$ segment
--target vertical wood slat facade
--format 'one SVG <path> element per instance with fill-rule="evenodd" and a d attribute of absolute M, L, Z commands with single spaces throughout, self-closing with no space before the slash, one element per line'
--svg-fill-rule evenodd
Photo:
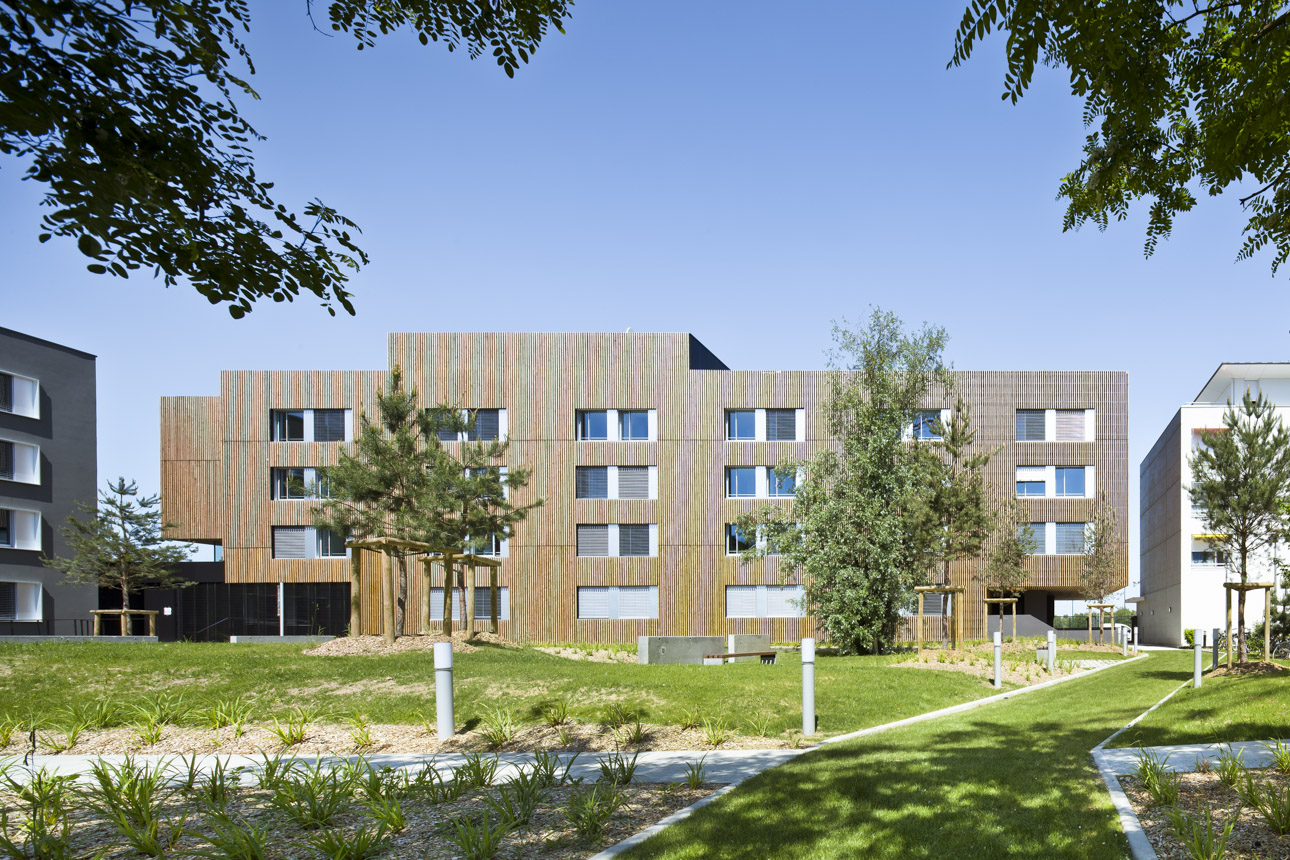
<path fill-rule="evenodd" d="M 531 467 L 534 477 L 516 501 L 547 500 L 518 528 L 500 572 L 500 585 L 509 588 L 510 618 L 500 624 L 502 635 L 540 640 L 621 641 L 648 634 L 768 633 L 775 642 L 817 633 L 808 619 L 726 619 L 725 586 L 781 583 L 778 560 L 764 558 L 745 565 L 725 552 L 725 525 L 758 501 L 725 498 L 726 466 L 767 466 L 829 446 L 821 407 L 828 394 L 830 375 L 820 371 L 691 370 L 692 338 L 686 334 L 481 334 L 390 334 L 389 365 L 400 367 L 424 406 L 447 402 L 467 407 L 507 409 L 508 465 Z M 164 516 L 181 524 L 172 537 L 223 543 L 227 582 L 348 582 L 350 564 L 344 559 L 272 560 L 271 526 L 308 524 L 311 502 L 270 500 L 270 469 L 276 466 L 325 466 L 334 463 L 342 443 L 270 443 L 270 409 L 345 408 L 371 415 L 386 371 L 225 371 L 217 398 L 164 398 L 161 411 Z M 1105 492 L 1119 514 L 1127 583 L 1127 375 L 1121 372 L 959 371 L 957 391 L 970 406 L 978 445 L 998 450 L 986 472 L 998 498 L 1012 498 L 1017 465 L 1094 466 L 1097 493 Z M 657 523 L 659 555 L 646 558 L 578 558 L 574 541 L 578 523 Z M 657 500 L 575 500 L 575 467 L 581 465 L 658 466 Z M 577 619 L 577 586 L 658 585 L 658 619 L 599 621 Z M 585 409 L 657 409 L 657 441 L 576 442 L 575 412 Z M 1095 409 L 1095 442 L 1016 442 L 1017 409 Z M 804 440 L 795 442 L 724 441 L 727 409 L 805 409 Z M 1032 557 L 1029 587 L 1062 598 L 1077 596 L 1078 556 Z M 1035 522 L 1087 522 L 1093 499 L 1049 498 L 1022 501 Z M 984 593 L 970 577 L 977 561 L 953 567 L 952 580 L 969 588 L 961 607 L 965 636 L 985 635 Z M 363 632 L 381 632 L 376 602 L 380 559 L 363 554 Z M 418 625 L 422 575 L 419 563 L 409 565 L 408 630 Z M 953 395 L 933 398 L 928 407 L 953 406 Z"/>

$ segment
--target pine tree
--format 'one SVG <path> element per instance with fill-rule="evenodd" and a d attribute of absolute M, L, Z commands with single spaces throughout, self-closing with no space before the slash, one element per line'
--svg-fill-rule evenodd
<path fill-rule="evenodd" d="M 174 570 L 174 565 L 188 559 L 188 550 L 170 544 L 163 536 L 163 530 L 175 528 L 177 524 L 161 522 L 160 495 L 140 497 L 136 483 L 119 477 L 115 483 L 108 482 L 106 491 L 100 491 L 97 507 L 82 503 L 78 505 L 85 517 L 70 516 L 60 530 L 74 554 L 71 558 L 47 557 L 42 559 L 43 565 L 63 572 L 65 583 L 120 589 L 122 596 L 122 609 L 130 609 L 130 593 L 144 587 L 174 588 L 192 585 Z"/>
<path fill-rule="evenodd" d="M 1191 457 L 1192 482 L 1190 493 L 1193 502 L 1204 506 L 1206 529 L 1212 546 L 1227 553 L 1229 570 L 1234 563 L 1241 585 L 1249 583 L 1250 562 L 1254 555 L 1280 537 L 1290 524 L 1285 503 L 1290 490 L 1290 434 L 1275 412 L 1275 406 L 1261 395 L 1253 400 L 1247 391 L 1239 407 L 1227 406 L 1221 431 L 1201 431 L 1202 446 Z M 1238 591 L 1237 612 L 1238 660 L 1249 661 L 1245 619 L 1246 591 Z"/>
<path fill-rule="evenodd" d="M 946 335 L 942 328 L 928 326 L 907 333 L 896 315 L 875 308 L 866 327 L 855 332 L 835 324 L 830 394 L 824 406 L 827 430 L 838 444 L 803 461 L 780 464 L 776 471 L 787 475 L 801 468 L 805 474 L 789 509 L 771 504 L 736 518 L 743 533 L 762 535 L 763 550 L 778 553 L 786 578 L 802 577 L 806 611 L 840 647 L 849 651 L 879 650 L 893 643 L 913 586 L 925 578 L 930 548 L 911 515 L 926 505 L 925 463 L 906 437 L 918 409 L 935 385 L 951 382 L 942 358 Z"/>
<path fill-rule="evenodd" d="M 1037 542 L 1027 516 L 1014 499 L 1003 505 L 997 516 L 997 539 L 989 553 L 985 564 L 973 578 L 982 584 L 987 593 L 997 591 L 1002 596 L 1024 584 L 1029 577 L 1027 563 L 1037 547 Z"/>

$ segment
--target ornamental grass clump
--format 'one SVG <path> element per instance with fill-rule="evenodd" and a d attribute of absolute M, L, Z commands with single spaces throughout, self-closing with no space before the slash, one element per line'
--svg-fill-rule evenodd
<path fill-rule="evenodd" d="M 511 823 L 506 820 L 498 820 L 494 825 L 486 813 L 476 817 L 463 816 L 453 820 L 450 828 L 445 835 L 448 841 L 458 848 L 464 860 L 490 860 L 497 856 L 502 841 L 511 828 Z"/>
<path fill-rule="evenodd" d="M 1140 750 L 1137 758 L 1136 773 L 1156 805 L 1171 807 L 1176 805 L 1182 778 L 1181 774 L 1169 772 L 1167 768 L 1168 756 L 1161 758 L 1151 751 Z"/>
<path fill-rule="evenodd" d="M 276 855 L 278 836 L 267 826 L 248 821 L 242 817 L 235 818 L 223 812 L 216 812 L 209 815 L 206 822 L 211 830 L 211 834 L 199 836 L 211 847 L 193 852 L 197 856 L 218 860 L 267 860 Z"/>
<path fill-rule="evenodd" d="M 1183 844 L 1184 849 L 1191 860 L 1221 860 L 1226 855 L 1227 844 L 1237 819 L 1233 818 L 1221 827 L 1215 827 L 1212 810 L 1208 804 L 1202 803 L 1198 815 L 1192 815 L 1178 808 L 1169 808 L 1167 812 L 1171 829 Z"/>
<path fill-rule="evenodd" d="M 392 841 L 383 827 L 371 828 L 361 827 L 347 834 L 341 829 L 327 830 L 313 835 L 305 842 L 328 860 L 370 860 L 385 851 Z"/>
<path fill-rule="evenodd" d="M 1279 835 L 1290 835 L 1290 784 L 1280 791 L 1270 783 L 1260 783 L 1251 773 L 1246 773 L 1238 792 L 1244 804 L 1256 810 L 1269 828 Z"/>
<path fill-rule="evenodd" d="M 75 776 L 53 774 L 43 767 L 33 772 L 28 780 L 19 782 L 8 775 L 8 765 L 0 773 L 0 778 L 9 792 L 14 795 L 20 806 L 20 816 L 15 829 L 20 838 L 17 842 L 10 838 L 9 809 L 0 809 L 0 852 L 15 860 L 34 858 L 38 860 L 72 860 L 76 855 L 71 845 L 72 833 L 69 811 L 71 799 L 74 793 Z"/>
<path fill-rule="evenodd" d="M 1218 763 L 1218 772 L 1220 781 L 1224 786 L 1235 787 L 1245 772 L 1245 767 L 1243 761 L 1243 751 L 1237 749 L 1235 753 L 1230 746 L 1220 752 Z"/>
<path fill-rule="evenodd" d="M 518 733 L 518 727 L 513 713 L 510 709 L 496 708 L 485 714 L 481 734 L 487 746 L 493 750 L 504 746 L 512 741 Z"/>
<path fill-rule="evenodd" d="M 281 781 L 269 800 L 269 804 L 303 829 L 316 830 L 327 827 L 344 811 L 352 796 L 352 784 L 337 768 L 325 768 L 320 758 L 314 766 L 292 771 Z"/>
<path fill-rule="evenodd" d="M 498 760 L 496 756 L 486 757 L 479 753 L 468 754 L 462 765 L 457 768 L 454 775 L 457 782 L 470 789 L 485 787 L 491 784 L 495 778 L 498 766 Z"/>
<path fill-rule="evenodd" d="M 627 785 L 634 779 L 639 753 L 634 754 L 630 760 L 625 758 L 620 752 L 615 751 L 597 760 L 601 774 L 598 781 L 616 786 Z"/>
<path fill-rule="evenodd" d="M 616 786 L 597 782 L 591 789 L 571 795 L 563 812 L 578 837 L 587 841 L 595 841 L 600 839 L 610 818 L 626 801 Z"/>

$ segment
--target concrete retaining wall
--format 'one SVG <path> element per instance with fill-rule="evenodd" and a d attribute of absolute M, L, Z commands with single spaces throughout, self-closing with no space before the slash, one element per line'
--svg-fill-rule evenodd
<path fill-rule="evenodd" d="M 640 636 L 638 640 L 638 663 L 655 665 L 674 664 L 702 665 L 704 655 L 725 653 L 726 642 L 724 638 L 719 636 L 701 636 L 691 637 L 669 636 Z"/>

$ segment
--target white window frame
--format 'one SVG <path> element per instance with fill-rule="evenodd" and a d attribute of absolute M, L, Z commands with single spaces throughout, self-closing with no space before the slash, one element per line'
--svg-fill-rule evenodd
<path fill-rule="evenodd" d="M 287 525 L 276 525 L 270 527 L 270 552 L 272 561 L 324 560 L 347 559 L 352 556 L 352 549 L 346 546 L 344 555 L 321 555 L 321 543 L 320 530 L 313 526 Z M 276 544 L 273 533 L 279 528 L 284 529 L 305 529 L 305 557 L 280 557 L 275 554 Z"/>
<path fill-rule="evenodd" d="M 23 441 L 0 437 L 0 442 L 7 442 L 13 445 L 13 454 L 14 474 L 12 478 L 0 478 L 0 480 L 39 486 L 41 484 L 40 449 L 39 445 Z"/>
<path fill-rule="evenodd" d="M 354 441 L 353 424 L 353 410 L 348 408 L 334 407 L 323 407 L 303 409 L 299 408 L 280 408 L 276 407 L 270 409 L 270 441 L 274 444 L 291 444 L 310 443 L 314 442 L 314 411 L 344 411 L 344 428 L 345 438 L 336 442 L 323 444 L 337 444 L 350 442 Z M 303 417 L 302 440 L 273 440 L 274 412 L 301 412 Z"/>
<path fill-rule="evenodd" d="M 271 501 L 287 501 L 292 502 L 318 500 L 331 498 L 331 496 L 311 492 L 311 488 L 317 488 L 324 485 L 320 479 L 318 467 L 278 466 L 271 466 Z M 302 478 L 305 494 L 299 497 L 277 496 L 278 483 L 276 472 L 281 471 L 301 470 L 303 474 Z"/>
<path fill-rule="evenodd" d="M 40 384 L 38 379 L 14 372 L 0 367 L 0 372 L 9 375 L 13 380 L 13 408 L 4 413 L 35 419 L 40 419 Z"/>
<path fill-rule="evenodd" d="M 43 584 L 38 581 L 7 579 L 1 581 L 15 586 L 14 614 L 13 623 L 30 623 L 44 621 L 43 606 Z"/>
<path fill-rule="evenodd" d="M 765 619 L 770 618 L 804 618 L 804 585 L 727 585 L 725 591 L 726 619 L 747 618 Z M 753 615 L 730 615 L 730 594 L 733 589 L 743 590 L 754 589 L 755 610 Z M 769 614 L 769 597 L 772 590 L 780 594 L 790 591 L 794 593 L 786 599 L 797 604 L 796 614 Z"/>
<path fill-rule="evenodd" d="M 646 586 L 579 586 L 575 594 L 575 603 L 578 620 L 658 620 L 659 614 L 658 585 L 648 585 Z M 639 616 L 621 616 L 619 604 L 620 591 L 624 589 L 648 589 L 652 614 Z M 607 610 L 605 615 L 583 615 L 581 595 L 584 589 L 607 590 Z"/>
<path fill-rule="evenodd" d="M 9 513 L 9 521 L 10 542 L 6 544 L 0 544 L 0 548 L 24 551 L 41 551 L 43 547 L 41 534 L 42 516 L 39 511 L 5 506 L 0 509 Z"/>
<path fill-rule="evenodd" d="M 436 622 L 443 622 L 443 587 L 431 587 L 430 597 L 431 621 Z M 510 621 L 509 606 L 509 586 L 499 586 L 498 609 L 498 621 Z M 461 621 L 461 608 L 463 600 L 463 589 L 454 586 L 451 604 L 454 623 Z M 476 586 L 475 593 L 476 602 L 487 606 L 488 586 Z M 490 620 L 487 615 L 478 613 L 479 606 L 476 606 L 475 619 L 480 620 Z M 481 598 L 481 592 L 485 593 L 485 597 Z"/>

